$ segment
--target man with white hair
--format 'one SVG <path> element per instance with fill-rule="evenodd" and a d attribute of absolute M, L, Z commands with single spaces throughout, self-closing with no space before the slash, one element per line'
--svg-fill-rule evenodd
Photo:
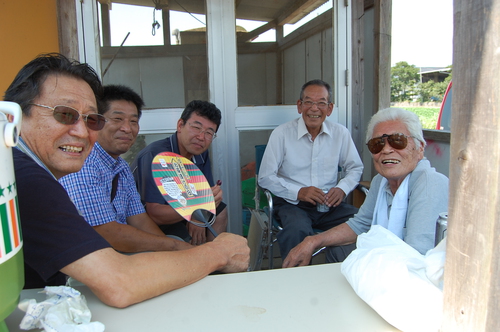
<path fill-rule="evenodd" d="M 436 224 L 440 212 L 446 212 L 448 208 L 448 178 L 431 167 L 429 161 L 424 158 L 424 149 L 426 145 L 418 115 L 406 110 L 397 108 L 389 108 L 380 111 L 373 116 L 368 125 L 366 138 L 368 148 L 372 155 L 375 168 L 379 174 L 373 178 L 369 193 L 357 214 L 345 223 L 320 234 L 307 237 L 291 251 L 284 261 L 283 267 L 292 267 L 308 264 L 315 249 L 327 246 L 326 258 L 328 262 L 336 262 L 346 257 L 338 257 L 342 253 L 349 253 L 355 249 L 355 243 L 358 235 L 368 231 L 372 225 L 380 225 L 388 229 L 422 254 L 434 247 Z"/>

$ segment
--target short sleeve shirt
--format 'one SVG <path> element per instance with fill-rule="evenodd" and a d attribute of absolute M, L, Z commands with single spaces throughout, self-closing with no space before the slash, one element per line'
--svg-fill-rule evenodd
<path fill-rule="evenodd" d="M 143 213 L 146 213 L 136 188 L 134 179 L 127 162 L 120 157 L 116 159 L 112 157 L 96 142 L 95 145 L 80 171 L 63 177 L 59 181 L 64 187 L 77 207 L 82 213 L 86 221 L 92 226 L 96 226 L 115 221 L 126 225 L 127 217 Z M 118 175 L 116 195 L 111 202 L 112 181 Z"/>
<path fill-rule="evenodd" d="M 51 175 L 28 156 L 17 149 L 13 149 L 15 175 L 23 240 L 23 245 L 25 268 L 25 288 L 39 288 L 48 285 L 65 285 L 66 276 L 59 271 L 66 266 L 91 253 L 101 249 L 110 247 L 110 244 L 91 227 L 87 223 L 79 213 L 64 189 Z"/>

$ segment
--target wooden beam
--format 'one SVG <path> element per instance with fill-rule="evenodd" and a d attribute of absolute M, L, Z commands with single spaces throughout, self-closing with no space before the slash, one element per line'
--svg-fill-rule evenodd
<path fill-rule="evenodd" d="M 59 47 L 59 52 L 71 59 L 79 59 L 79 52 L 77 28 L 76 9 L 75 0 L 57 0 L 57 12 Z"/>
<path fill-rule="evenodd" d="M 235 11 L 237 11 L 242 1 L 243 0 L 235 0 Z"/>
<path fill-rule="evenodd" d="M 164 41 L 164 45 L 171 45 L 170 25 L 170 18 L 169 11 L 168 7 L 164 7 L 161 11 L 163 23 L 163 29 Z"/>
<path fill-rule="evenodd" d="M 500 0 L 486 0 L 480 1 L 454 0 L 453 66 L 452 129 L 450 159 L 450 194 L 447 251 L 444 280 L 444 320 L 441 331 L 465 332 L 474 331 L 500 331 L 499 309 L 500 305 L 500 92 L 500 56 L 498 45 L 500 37 Z"/>
<path fill-rule="evenodd" d="M 306 39 L 311 36 L 319 32 L 332 27 L 332 8 L 314 19 L 308 22 L 277 42 L 280 48 L 283 49 L 290 47 L 295 44 Z"/>
<path fill-rule="evenodd" d="M 374 5 L 374 0 L 364 0 L 364 9 L 366 10 L 372 8 Z"/>
<path fill-rule="evenodd" d="M 243 33 L 237 33 L 237 42 L 239 43 L 243 43 L 254 38 L 267 31 L 274 28 L 277 26 L 276 21 L 271 21 L 264 25 L 249 32 Z"/>
<path fill-rule="evenodd" d="M 323 0 L 296 0 L 286 4 L 286 8 L 283 8 L 282 14 L 278 16 L 277 21 L 278 25 L 291 24 L 295 23 L 325 2 L 327 2 Z"/>
<path fill-rule="evenodd" d="M 425 140 L 429 140 L 441 142 L 450 143 L 451 133 L 447 131 L 439 130 L 428 129 L 424 129 L 423 131 Z"/>
<path fill-rule="evenodd" d="M 276 104 L 280 105 L 284 103 L 283 96 L 283 85 L 284 87 L 283 80 L 283 50 L 278 48 L 276 51 L 276 69 L 277 67 L 276 74 Z M 284 38 L 284 29 L 282 25 L 278 25 L 276 28 L 276 41 L 278 44 L 282 42 Z"/>

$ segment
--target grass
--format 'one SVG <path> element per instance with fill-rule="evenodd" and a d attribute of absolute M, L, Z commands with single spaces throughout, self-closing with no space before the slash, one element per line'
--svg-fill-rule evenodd
<path fill-rule="evenodd" d="M 438 117 L 440 108 L 418 107 L 401 107 L 403 108 L 413 112 L 417 114 L 419 117 L 421 121 L 423 129 L 435 129 L 436 127 Z"/>

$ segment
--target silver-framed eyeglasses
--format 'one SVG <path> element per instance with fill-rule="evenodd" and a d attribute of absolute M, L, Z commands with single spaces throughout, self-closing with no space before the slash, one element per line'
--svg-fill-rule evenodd
<path fill-rule="evenodd" d="M 97 113 L 85 114 L 81 114 L 79 111 L 72 107 L 63 105 L 57 105 L 53 107 L 48 106 L 40 104 L 32 103 L 32 105 L 49 109 L 53 111 L 53 116 L 55 120 L 62 124 L 71 125 L 76 124 L 81 116 L 88 129 L 98 131 L 102 129 L 107 121 L 107 119 L 102 115 Z"/>
<path fill-rule="evenodd" d="M 330 103 L 325 102 L 321 101 L 319 102 L 315 102 L 307 100 L 308 101 L 303 101 L 301 100 L 302 105 L 306 107 L 306 108 L 310 108 L 314 106 L 315 104 L 318 108 L 319 109 L 323 109 L 327 108 Z"/>
<path fill-rule="evenodd" d="M 211 130 L 212 129 L 203 130 L 203 128 L 199 125 L 197 123 L 193 124 L 194 123 L 187 122 L 187 123 L 190 127 L 191 132 L 197 135 L 197 136 L 203 133 L 205 139 L 210 141 L 216 138 L 217 137 L 216 133 Z"/>

